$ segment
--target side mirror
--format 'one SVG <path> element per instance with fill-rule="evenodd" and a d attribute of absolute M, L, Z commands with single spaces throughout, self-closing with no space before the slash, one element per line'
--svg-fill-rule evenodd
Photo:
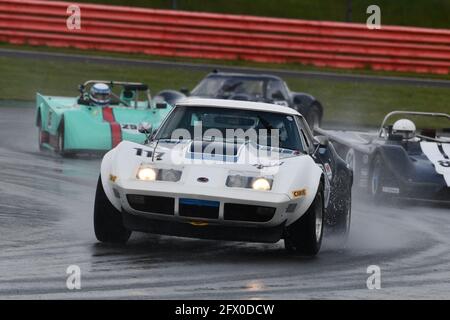
<path fill-rule="evenodd" d="M 320 136 L 316 136 L 315 138 L 318 142 L 319 143 L 319 147 L 325 148 L 328 147 L 329 143 L 329 138 L 326 136 L 322 136 L 322 135 Z"/>
<path fill-rule="evenodd" d="M 145 138 L 144 144 L 148 144 L 150 142 L 152 133 L 152 127 L 151 123 L 145 122 L 143 122 L 138 125 L 138 132 L 142 133 L 146 135 L 146 140 Z"/>
<path fill-rule="evenodd" d="M 180 92 L 187 96 L 191 95 L 190 94 L 190 90 L 184 87 L 180 89 Z"/>
<path fill-rule="evenodd" d="M 143 122 L 138 125 L 138 132 L 148 135 L 150 135 L 152 132 L 152 125 L 150 123 L 146 122 Z"/>

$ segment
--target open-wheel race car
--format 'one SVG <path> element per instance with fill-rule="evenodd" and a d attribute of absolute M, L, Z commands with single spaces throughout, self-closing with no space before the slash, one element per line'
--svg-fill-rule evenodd
<path fill-rule="evenodd" d="M 317 129 L 320 134 L 328 136 L 333 142 L 338 152 L 353 169 L 356 187 L 371 194 L 376 201 L 396 198 L 450 204 L 450 115 L 443 113 L 398 111 L 394 111 L 386 115 L 378 132 L 365 132 L 337 131 Z M 420 130 L 412 120 L 413 117 L 424 124 Z M 392 118 L 402 118 L 392 123 Z"/>
<path fill-rule="evenodd" d="M 320 126 L 324 112 L 322 104 L 314 97 L 307 93 L 290 91 L 286 83 L 278 76 L 262 74 L 234 73 L 220 72 L 216 70 L 210 73 L 191 91 L 182 88 L 180 91 L 170 90 L 163 90 L 156 95 L 163 97 L 167 101 L 172 104 L 187 96 L 192 97 L 223 99 L 263 102 L 281 105 L 291 107 L 303 115 L 312 128 Z"/>
<path fill-rule="evenodd" d="M 36 123 L 38 127 L 39 147 L 52 150 L 63 155 L 69 155 L 80 153 L 104 152 L 116 146 L 122 139 L 141 143 L 145 141 L 145 135 L 138 132 L 138 124 L 143 121 L 151 124 L 156 128 L 172 108 L 165 102 L 152 99 L 147 85 L 140 83 L 113 81 L 90 80 L 79 86 L 80 95 L 76 97 L 47 96 L 37 93 L 36 98 Z"/>
<path fill-rule="evenodd" d="M 97 239 L 104 242 L 126 242 L 132 231 L 139 231 L 167 235 L 238 241 L 266 242 L 273 243 L 283 239 L 288 250 L 310 255 L 317 254 L 321 245 L 324 225 L 330 228 L 340 241 L 346 238 L 350 228 L 352 173 L 325 137 L 314 137 L 304 117 L 291 108 L 272 104 L 231 100 L 189 98 L 177 103 L 158 130 L 152 132 L 145 126 L 140 127 L 142 132 L 147 132 L 149 140 L 145 145 L 127 141 L 122 142 L 104 156 L 96 193 L 94 211 L 94 228 Z"/>

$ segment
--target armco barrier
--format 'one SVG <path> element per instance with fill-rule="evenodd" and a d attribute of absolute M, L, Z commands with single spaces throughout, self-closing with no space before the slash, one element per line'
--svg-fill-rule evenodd
<path fill-rule="evenodd" d="M 362 24 L 297 20 L 234 15 L 174 11 L 89 4 L 77 4 L 81 10 L 81 30 L 69 30 L 66 25 L 67 7 L 75 3 L 37 0 L 0 0 L 0 40 L 12 43 L 113 51 L 118 52 L 139 52 L 153 55 L 251 61 L 282 63 L 295 62 L 305 64 L 343 68 L 371 68 L 377 70 L 386 70 L 448 74 L 450 67 L 450 30 L 407 27 L 383 26 L 381 30 L 369 30 Z"/>

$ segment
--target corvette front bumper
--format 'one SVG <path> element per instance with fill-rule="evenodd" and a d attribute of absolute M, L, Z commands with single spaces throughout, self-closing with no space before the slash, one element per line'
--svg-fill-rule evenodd
<path fill-rule="evenodd" d="M 251 242 L 274 243 L 278 242 L 283 236 L 284 232 L 284 222 L 279 225 L 272 227 L 253 227 L 235 226 L 213 225 L 197 225 L 180 221 L 167 221 L 128 213 L 124 211 L 122 217 L 124 225 L 127 229 L 137 231 L 156 234 L 185 237 L 215 240 L 242 241 Z"/>
<path fill-rule="evenodd" d="M 175 186 L 169 183 L 153 183 L 150 191 L 145 182 L 134 182 L 126 188 L 113 187 L 115 195 L 119 199 L 126 222 L 130 223 L 130 229 L 140 229 L 139 225 L 135 226 L 134 221 L 139 220 L 141 225 L 148 225 L 142 222 L 149 221 L 150 227 L 144 227 L 157 233 L 172 234 L 173 230 L 182 230 L 175 233 L 190 233 L 194 230 L 201 229 L 212 231 L 212 236 L 221 234 L 220 238 L 226 238 L 219 229 L 223 228 L 228 231 L 233 239 L 253 241 L 248 239 L 261 238 L 258 233 L 269 234 L 273 232 L 277 235 L 268 237 L 270 243 L 276 238 L 282 237 L 279 228 L 283 229 L 287 220 L 295 214 L 300 215 L 296 212 L 302 199 L 291 200 L 286 194 L 275 193 L 224 187 L 219 190 L 209 187 Z M 241 234 L 242 229 L 248 231 L 248 236 Z M 152 225 L 159 225 L 160 229 L 154 230 Z M 168 232 L 155 232 L 163 229 Z M 232 230 L 239 231 L 239 235 L 233 232 Z M 167 227 L 173 222 L 173 227 Z M 201 236 L 204 231 L 198 231 Z"/>

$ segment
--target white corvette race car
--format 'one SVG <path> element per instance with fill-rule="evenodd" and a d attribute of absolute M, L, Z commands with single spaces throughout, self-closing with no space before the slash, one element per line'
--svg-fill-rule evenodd
<path fill-rule="evenodd" d="M 201 99 L 187 99 L 178 103 L 156 132 L 146 129 L 150 137 L 145 145 L 124 141 L 104 156 L 96 194 L 94 213 L 94 227 L 98 240 L 106 242 L 127 242 L 132 230 L 167 235 L 239 241 L 274 242 L 284 239 L 287 250 L 313 255 L 319 251 L 322 242 L 323 226 L 327 225 L 343 239 L 348 233 L 350 224 L 352 172 L 324 137 L 314 137 L 303 117 L 291 108 L 270 104 L 229 100 Z"/>

